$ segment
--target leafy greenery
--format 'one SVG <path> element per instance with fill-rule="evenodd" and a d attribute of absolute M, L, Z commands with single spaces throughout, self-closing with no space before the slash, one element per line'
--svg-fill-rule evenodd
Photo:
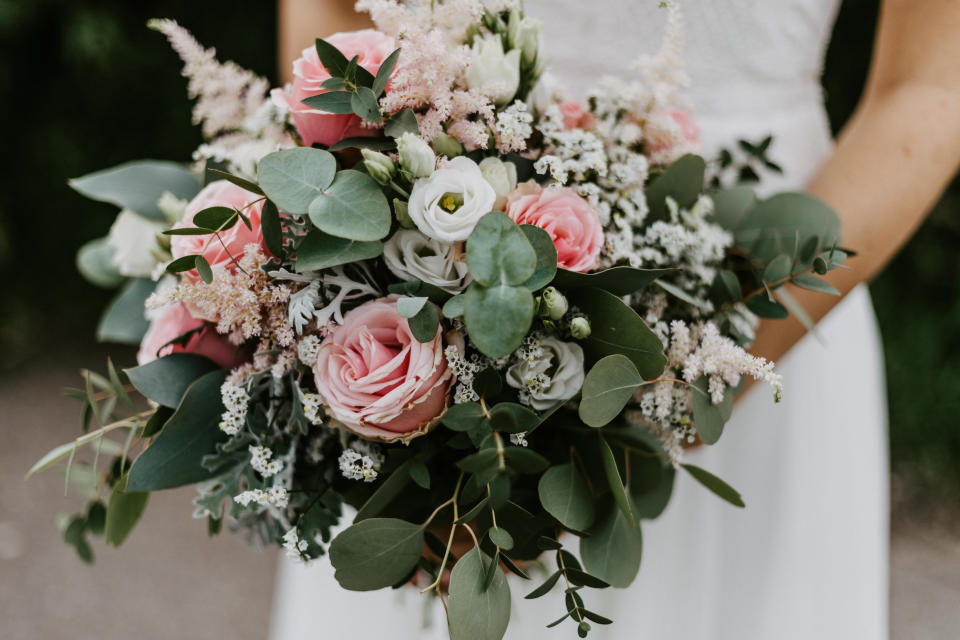
<path fill-rule="evenodd" d="M 420 557 L 424 540 L 422 527 L 405 521 L 391 518 L 370 518 L 357 523 L 347 528 L 334 539 L 329 550 L 331 562 L 336 571 L 335 576 L 340 585 L 346 589 L 358 591 L 368 591 L 392 586 L 400 582 L 413 571 Z"/>

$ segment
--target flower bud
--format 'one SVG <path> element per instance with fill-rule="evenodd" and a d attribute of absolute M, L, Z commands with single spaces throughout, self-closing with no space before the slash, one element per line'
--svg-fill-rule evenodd
<path fill-rule="evenodd" d="M 494 205 L 494 210 L 503 211 L 508 195 L 517 187 L 517 177 L 516 166 L 511 162 L 503 161 L 496 157 L 487 157 L 478 164 L 484 178 L 493 188 L 497 195 L 497 199 Z"/>
<path fill-rule="evenodd" d="M 433 139 L 431 144 L 434 150 L 438 155 L 452 158 L 463 154 L 464 149 L 462 144 L 456 138 L 445 133 L 441 133 Z"/>
<path fill-rule="evenodd" d="M 512 48 L 521 50 L 524 64 L 530 66 L 534 64 L 542 47 L 543 36 L 542 31 L 542 24 L 539 20 L 521 15 L 515 8 L 510 14 L 508 25 L 508 37 Z"/>
<path fill-rule="evenodd" d="M 382 185 L 388 184 L 392 179 L 396 171 L 396 168 L 392 159 L 385 155 L 379 152 L 363 148 L 361 152 L 366 167 L 368 172 L 372 178 Z"/>
<path fill-rule="evenodd" d="M 551 286 L 543 290 L 541 302 L 541 313 L 553 320 L 559 320 L 568 311 L 568 302 L 564 295 L 558 290 Z"/>
<path fill-rule="evenodd" d="M 571 321 L 570 328 L 571 336 L 575 339 L 580 340 L 588 338 L 591 333 L 591 327 L 588 319 L 582 316 L 578 316 Z"/>
<path fill-rule="evenodd" d="M 424 140 L 415 134 L 408 132 L 400 136 L 397 140 L 397 144 L 400 166 L 415 178 L 429 177 L 433 172 L 436 164 L 436 154 Z"/>
<path fill-rule="evenodd" d="M 514 49 L 505 53 L 500 36 L 491 36 L 484 39 L 475 39 L 472 49 L 471 61 L 466 74 L 468 88 L 486 91 L 496 105 L 501 106 L 511 102 L 519 87 L 521 49 Z"/>

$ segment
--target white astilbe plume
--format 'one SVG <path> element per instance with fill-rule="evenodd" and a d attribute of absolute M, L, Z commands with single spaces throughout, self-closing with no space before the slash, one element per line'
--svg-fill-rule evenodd
<path fill-rule="evenodd" d="M 208 139 L 234 128 L 259 110 L 270 87 L 268 81 L 230 61 L 222 63 L 217 60 L 215 49 L 203 47 L 188 31 L 172 19 L 155 19 L 148 22 L 148 27 L 165 35 L 173 48 L 184 62 L 183 74 L 188 80 L 188 95 L 197 100 L 193 112 L 194 123 L 202 125 L 203 135 Z"/>
<path fill-rule="evenodd" d="M 660 50 L 656 54 L 640 56 L 632 65 L 641 75 L 646 86 L 659 106 L 689 108 L 689 102 L 685 92 L 691 87 L 691 81 L 685 67 L 683 54 L 684 40 L 683 15 L 678 1 L 665 1 L 660 4 L 669 12 Z"/>

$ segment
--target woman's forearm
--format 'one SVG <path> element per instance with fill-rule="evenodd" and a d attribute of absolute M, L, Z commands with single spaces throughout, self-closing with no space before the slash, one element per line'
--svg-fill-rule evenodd
<path fill-rule="evenodd" d="M 354 0 L 278 0 L 279 58 L 280 75 L 283 82 L 289 82 L 292 78 L 291 62 L 299 57 L 303 49 L 312 45 L 316 37 L 322 37 L 336 32 L 360 29 L 371 26 L 368 15 L 354 12 Z"/>
<path fill-rule="evenodd" d="M 837 269 L 826 276 L 844 295 L 858 284 L 873 278 L 902 246 L 920 224 L 960 165 L 960 90 L 922 82 L 905 82 L 868 98 L 841 134 L 834 153 L 809 186 L 809 191 L 833 207 L 843 221 L 843 244 L 860 254 L 847 262 L 848 269 Z M 792 319 L 762 323 L 753 352 L 775 360 L 783 355 L 806 331 L 799 321 Z M 815 322 L 821 318 L 839 301 L 837 297 L 791 288 L 790 293 L 801 303 Z"/>

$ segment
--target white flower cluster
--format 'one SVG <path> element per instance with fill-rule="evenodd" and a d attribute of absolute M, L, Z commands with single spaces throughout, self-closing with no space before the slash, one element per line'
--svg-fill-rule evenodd
<path fill-rule="evenodd" d="M 607 170 L 607 157 L 603 142 L 596 134 L 580 129 L 566 130 L 563 125 L 563 116 L 558 106 L 552 105 L 545 110 L 542 120 L 538 125 L 538 129 L 544 136 L 545 153 L 534 164 L 534 170 L 540 174 L 548 174 L 558 183 L 562 185 L 570 181 L 581 182 L 592 172 L 602 176 Z"/>
<path fill-rule="evenodd" d="M 282 539 L 286 557 L 304 564 L 307 562 L 302 553 L 308 549 L 308 542 L 300 537 L 297 527 L 293 527 L 283 535 Z"/>
<path fill-rule="evenodd" d="M 278 473 L 283 469 L 283 463 L 278 460 L 272 460 L 272 452 L 269 448 L 258 445 L 251 445 L 248 449 L 251 455 L 250 463 L 252 468 L 265 478 L 269 477 Z"/>
<path fill-rule="evenodd" d="M 343 451 L 338 461 L 341 472 L 344 477 L 351 480 L 362 480 L 366 482 L 373 482 L 378 477 L 378 473 L 384 461 L 384 457 L 377 446 L 370 442 L 362 440 L 356 440 L 347 448 Z"/>
<path fill-rule="evenodd" d="M 244 425 L 250 400 L 250 396 L 244 387 L 228 379 L 221 387 L 221 397 L 225 410 L 222 414 L 219 428 L 229 435 L 236 435 Z"/>
<path fill-rule="evenodd" d="M 305 416 L 310 423 L 314 425 L 322 425 L 323 421 L 322 398 L 317 394 L 300 391 L 300 398 Z"/>
<path fill-rule="evenodd" d="M 255 489 L 247 490 L 234 497 L 234 501 L 242 506 L 246 507 L 253 503 L 263 506 L 268 506 L 280 509 L 286 508 L 289 502 L 289 495 L 286 489 L 281 486 L 274 486 L 265 491 L 261 489 Z"/>
<path fill-rule="evenodd" d="M 302 364 L 312 368 L 316 363 L 321 343 L 320 337 L 314 335 L 309 335 L 302 338 L 297 345 L 297 352 L 298 358 Z"/>
<path fill-rule="evenodd" d="M 526 149 L 526 141 L 533 133 L 532 123 L 533 116 L 524 102 L 517 100 L 504 110 L 497 114 L 496 131 L 498 140 L 497 145 L 499 151 L 503 154 L 522 151 Z"/>
<path fill-rule="evenodd" d="M 479 357 L 475 356 L 468 360 L 455 345 L 448 345 L 444 352 L 447 362 L 458 382 L 454 391 L 454 404 L 479 401 L 479 396 L 473 388 L 473 377 L 487 366 Z"/>

